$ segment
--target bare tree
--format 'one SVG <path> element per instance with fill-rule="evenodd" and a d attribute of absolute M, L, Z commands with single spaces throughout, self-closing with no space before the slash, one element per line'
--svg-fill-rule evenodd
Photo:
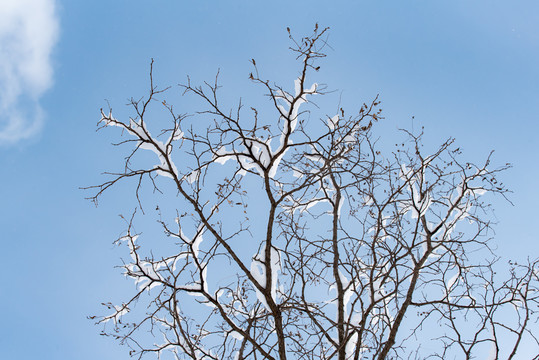
<path fill-rule="evenodd" d="M 135 115 L 127 121 L 117 120 L 110 111 L 102 112 L 101 127 L 119 127 L 125 139 L 119 143 L 130 148 L 122 173 L 109 173 L 109 180 L 94 188 L 94 202 L 111 186 L 133 177 L 140 208 L 145 200 L 144 188 L 166 195 L 157 209 L 157 219 L 166 236 L 140 234 L 135 231 L 135 219 L 149 214 L 133 214 L 119 243 L 128 245 L 131 258 L 122 265 L 125 275 L 135 280 L 136 292 L 119 305 L 105 304 L 112 312 L 96 319 L 104 326 L 103 334 L 113 336 L 130 347 L 132 356 L 174 356 L 178 359 L 432 359 L 514 358 L 523 344 L 538 349 L 539 342 L 532 330 L 537 330 L 538 268 L 536 260 L 504 267 L 491 250 L 491 210 L 487 199 L 492 195 L 506 196 L 507 190 L 495 177 L 510 166 L 493 167 L 490 156 L 480 166 L 463 161 L 451 138 L 432 152 L 424 153 L 421 135 L 402 130 L 405 141 L 390 153 L 376 147 L 375 123 L 382 119 L 378 97 L 351 115 L 342 110 L 313 121 L 313 97 L 324 94 L 324 87 L 307 79 L 319 69 L 318 60 L 324 56 L 327 31 L 316 28 L 313 35 L 297 40 L 290 36 L 300 66 L 293 92 L 262 78 L 254 60 L 250 81 L 264 89 L 274 115 L 263 115 L 259 108 L 246 109 L 241 101 L 232 111 L 219 103 L 219 80 L 198 87 L 189 80 L 181 88 L 184 94 L 203 101 L 204 108 L 192 115 L 180 114 L 163 97 L 169 89 L 159 90 L 150 72 L 150 95 L 130 102 Z M 153 107 L 164 107 L 171 118 L 168 126 L 156 137 L 149 132 L 156 123 Z M 146 166 L 148 150 L 157 155 L 157 165 Z M 508 270 L 505 277 L 496 275 L 495 269 Z"/>

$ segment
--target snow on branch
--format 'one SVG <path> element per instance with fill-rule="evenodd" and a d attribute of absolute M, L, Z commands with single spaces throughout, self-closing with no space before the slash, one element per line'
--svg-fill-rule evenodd
<path fill-rule="evenodd" d="M 539 350 L 537 334 L 539 294 L 538 261 L 510 262 L 506 267 L 495 253 L 492 239 L 494 219 L 490 206 L 493 196 L 507 197 L 509 191 L 498 176 L 511 165 L 495 166 L 491 153 L 482 164 L 467 163 L 452 138 L 428 152 L 423 145 L 424 134 L 402 130 L 403 141 L 393 150 L 380 147 L 377 123 L 383 119 L 378 97 L 359 105 L 355 113 L 339 108 L 326 112 L 315 104 L 326 93 L 321 81 L 314 81 L 327 45 L 329 30 L 316 27 L 311 35 L 296 39 L 288 29 L 292 51 L 298 62 L 298 74 L 284 87 L 263 78 L 253 58 L 249 80 L 265 92 L 266 107 L 246 106 L 242 100 L 230 108 L 223 100 L 218 72 L 214 80 L 196 86 L 189 77 L 180 87 L 188 100 L 184 106 L 196 106 L 192 114 L 178 113 L 154 84 L 151 65 L 149 95 L 130 104 L 134 114 L 123 121 L 101 110 L 100 127 L 122 129 L 122 146 L 129 149 L 120 172 L 107 173 L 108 181 L 88 189 L 95 191 L 94 202 L 107 191 L 133 179 L 138 203 L 156 211 L 133 215 L 117 242 L 129 252 L 121 268 L 133 286 L 133 294 L 115 305 L 105 302 L 106 316 L 95 317 L 107 334 L 128 345 L 132 355 L 149 358 L 170 353 L 178 359 L 314 359 L 469 358 L 491 353 L 493 358 L 515 358 L 524 343 Z M 166 110 L 168 126 L 157 132 L 164 119 L 154 109 Z M 135 232 L 135 223 L 145 232 Z"/>

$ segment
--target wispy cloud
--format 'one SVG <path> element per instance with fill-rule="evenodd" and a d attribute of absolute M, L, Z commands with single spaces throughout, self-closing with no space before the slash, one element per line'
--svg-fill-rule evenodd
<path fill-rule="evenodd" d="M 55 0 L 0 0 L 0 145 L 7 145 L 12 144 L 35 135 L 41 129 L 44 115 L 39 103 L 39 99 L 47 89 L 51 87 L 53 80 L 53 71 L 50 59 L 51 52 L 58 38 L 59 24 L 55 7 Z"/>

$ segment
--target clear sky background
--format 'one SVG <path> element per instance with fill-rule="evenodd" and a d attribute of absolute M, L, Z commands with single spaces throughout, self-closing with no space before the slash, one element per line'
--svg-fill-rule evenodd
<path fill-rule="evenodd" d="M 537 148 L 539 128 L 539 1 L 472 1 L 267 1 L 15 0 L 0 0 L 0 237 L 2 270 L 0 274 L 0 359 L 128 359 L 127 351 L 110 339 L 99 336 L 100 328 L 85 316 L 102 313 L 100 302 L 117 299 L 133 287 L 115 268 L 126 251 L 111 244 L 125 227 L 118 214 L 130 214 L 134 205 L 131 190 L 118 188 L 105 196 L 97 208 L 84 198 L 90 194 L 78 188 L 103 182 L 102 171 L 121 169 L 123 152 L 109 145 L 118 138 L 115 131 L 95 132 L 100 108 L 110 103 L 118 117 L 129 114 L 127 99 L 147 94 L 149 61 L 154 57 L 156 79 L 160 85 L 175 85 L 189 74 L 195 81 L 211 80 L 219 67 L 227 94 L 234 98 L 249 93 L 249 60 L 254 57 L 265 76 L 291 88 L 297 69 L 288 51 L 287 25 L 299 36 L 310 33 L 315 23 L 331 27 L 328 56 L 315 80 L 339 91 L 327 102 L 333 104 L 326 113 L 334 115 L 340 95 L 342 106 L 352 112 L 379 93 L 386 118 L 378 133 L 382 141 L 392 142 L 399 127 L 425 126 L 428 142 L 437 143 L 452 135 L 468 158 L 480 162 L 493 148 L 495 163 L 515 165 L 502 179 L 514 192 L 510 197 L 515 206 L 494 199 L 498 221 L 496 238 L 502 255 L 518 259 L 538 256 L 537 214 L 539 165 Z"/>

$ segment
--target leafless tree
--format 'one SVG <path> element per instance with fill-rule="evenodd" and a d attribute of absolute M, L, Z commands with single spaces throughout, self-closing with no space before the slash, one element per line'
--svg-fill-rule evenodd
<path fill-rule="evenodd" d="M 131 149 L 122 172 L 108 174 L 108 181 L 92 188 L 95 202 L 106 189 L 132 178 L 140 208 L 146 200 L 145 188 L 162 195 L 156 216 L 165 235 L 136 233 L 134 220 L 151 215 L 140 212 L 127 219 L 127 231 L 116 242 L 127 245 L 131 256 L 122 267 L 126 276 L 135 280 L 136 292 L 119 305 L 107 304 L 109 315 L 96 317 L 106 335 L 113 336 L 130 347 L 132 356 L 174 357 L 178 359 L 470 359 L 474 358 L 515 359 L 521 346 L 537 351 L 539 343 L 532 330 L 537 330 L 538 260 L 504 265 L 491 249 L 492 226 L 489 196 L 505 196 L 508 190 L 496 180 L 496 175 L 510 166 L 493 167 L 490 156 L 479 166 L 464 161 L 452 138 L 425 154 L 421 134 L 402 130 L 405 141 L 389 152 L 376 146 L 375 125 L 382 118 L 378 97 L 351 115 L 342 110 L 315 120 L 313 97 L 323 95 L 325 88 L 307 79 L 319 69 L 319 60 L 325 56 L 327 29 L 315 29 L 313 34 L 298 41 L 290 35 L 292 48 L 300 65 L 293 92 L 262 78 L 254 60 L 249 78 L 266 93 L 270 106 L 245 108 L 242 102 L 231 110 L 220 104 L 219 80 L 199 86 L 189 81 L 180 87 L 185 95 L 202 101 L 204 108 L 191 115 L 180 113 L 163 98 L 169 89 L 159 90 L 150 71 L 150 95 L 130 102 L 135 115 L 128 120 L 117 120 L 110 111 L 102 112 L 101 127 L 119 127 L 124 137 L 120 144 Z M 167 110 L 170 124 L 156 137 L 149 132 L 158 122 L 152 112 L 157 106 Z M 147 165 L 149 150 L 157 156 L 157 165 Z"/>

